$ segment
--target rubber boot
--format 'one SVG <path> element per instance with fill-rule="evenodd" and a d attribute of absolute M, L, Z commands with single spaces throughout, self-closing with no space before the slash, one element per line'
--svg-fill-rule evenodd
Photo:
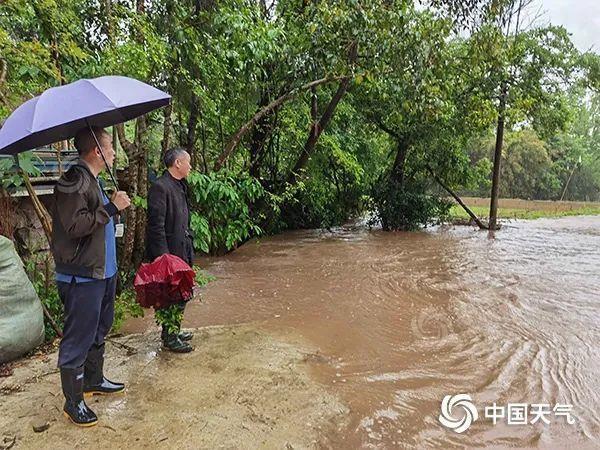
<path fill-rule="evenodd" d="M 96 414 L 86 405 L 83 396 L 84 369 L 83 366 L 75 369 L 60 368 L 62 389 L 65 397 L 64 413 L 66 417 L 70 419 L 75 425 L 83 427 L 88 427 L 96 425 L 98 421 Z"/>
<path fill-rule="evenodd" d="M 124 391 L 125 387 L 124 383 L 113 382 L 104 377 L 103 371 L 104 359 L 104 342 L 102 345 L 98 346 L 94 344 L 88 353 L 84 366 L 84 393 L 86 396 L 97 395 L 102 395 L 118 393 Z"/>
<path fill-rule="evenodd" d="M 193 337 L 193 333 L 188 331 L 180 331 L 178 335 L 179 339 L 183 341 L 188 341 L 192 339 Z"/>
<path fill-rule="evenodd" d="M 179 331 L 179 333 L 177 333 L 177 337 L 183 341 L 191 341 L 195 334 L 190 331 Z M 167 337 L 168 333 L 167 328 L 163 326 L 160 335 L 161 340 L 164 342 Z"/>
<path fill-rule="evenodd" d="M 164 347 L 168 350 L 177 353 L 187 353 L 192 351 L 193 349 L 188 343 L 181 340 L 178 333 L 169 333 L 166 327 L 163 327 L 161 335 L 162 342 Z"/>

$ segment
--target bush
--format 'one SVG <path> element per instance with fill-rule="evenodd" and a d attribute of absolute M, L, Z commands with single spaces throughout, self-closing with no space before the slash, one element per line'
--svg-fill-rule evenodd
<path fill-rule="evenodd" d="M 341 225 L 362 210 L 365 191 L 364 171 L 353 155 L 342 150 L 336 146 L 332 145 L 329 153 L 323 152 L 316 154 L 310 164 L 310 176 L 289 189 L 287 201 L 282 208 L 282 219 L 287 228 L 295 229 L 300 228 L 323 228 Z"/>
<path fill-rule="evenodd" d="M 137 303 L 135 290 L 132 287 L 124 290 L 116 296 L 114 308 L 114 319 L 111 331 L 112 333 L 118 332 L 125 320 L 130 317 L 144 317 L 144 309 Z"/>
<path fill-rule="evenodd" d="M 46 309 L 58 327 L 62 330 L 64 321 L 64 310 L 63 305 L 59 297 L 58 292 L 54 278 L 54 272 L 51 268 L 51 257 L 47 254 L 35 254 L 24 260 L 24 266 L 27 274 L 42 304 Z M 58 336 L 48 319 L 44 314 L 45 341 L 51 341 Z"/>
<path fill-rule="evenodd" d="M 383 229 L 387 231 L 394 230 L 402 230 L 406 231 L 415 230 L 427 225 L 434 221 L 443 220 L 449 213 L 451 203 L 441 197 L 427 193 L 425 185 L 414 181 L 401 186 L 391 180 L 386 175 L 374 186 L 372 197 L 374 215 L 369 224 L 380 223 Z"/>
<path fill-rule="evenodd" d="M 265 191 L 257 180 L 246 174 L 233 174 L 224 170 L 207 174 L 193 172 L 189 175 L 188 180 L 192 202 L 191 227 L 194 234 L 194 247 L 206 253 L 220 254 L 235 248 L 241 243 L 253 236 L 262 234 L 262 230 L 259 225 L 261 219 L 260 215 L 252 211 L 252 205 L 257 201 L 265 196 Z"/>

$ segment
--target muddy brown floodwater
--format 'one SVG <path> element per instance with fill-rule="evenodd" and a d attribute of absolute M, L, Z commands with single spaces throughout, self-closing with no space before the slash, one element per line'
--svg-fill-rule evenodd
<path fill-rule="evenodd" d="M 359 226 L 345 227 L 331 231 L 295 231 L 249 243 L 225 257 L 200 261 L 202 266 L 218 278 L 203 290 L 203 303 L 191 303 L 186 313 L 186 325 L 191 327 L 259 321 L 262 327 L 297 333 L 317 347 L 322 357 L 311 363 L 311 375 L 348 405 L 350 411 L 349 426 L 325 438 L 332 448 L 404 448 L 486 446 L 493 447 L 600 448 L 600 273 L 600 216 L 510 222 L 490 240 L 486 234 L 466 227 L 441 227 L 414 233 L 388 233 Z M 464 433 L 458 433 L 441 425 L 438 419 L 444 396 L 469 393 L 479 416 Z M 508 423 L 508 404 L 527 404 L 523 424 Z M 152 326 L 152 317 L 129 322 L 125 328 L 132 333 Z M 459 420 L 467 413 L 459 404 L 450 411 L 450 419 Z M 494 421 L 485 411 L 495 403 L 497 415 L 506 415 Z M 519 408 L 511 405 L 511 412 L 516 414 Z M 560 412 L 570 412 L 571 419 Z"/>

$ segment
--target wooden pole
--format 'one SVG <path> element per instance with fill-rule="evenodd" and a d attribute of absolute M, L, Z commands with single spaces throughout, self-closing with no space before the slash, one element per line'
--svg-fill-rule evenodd
<path fill-rule="evenodd" d="M 574 167 L 569 176 L 561 195 L 560 200 L 561 201 L 563 201 L 569 185 L 573 175 L 578 166 L 578 163 L 576 163 Z M 580 163 L 581 161 L 581 156 L 579 162 Z"/>
<path fill-rule="evenodd" d="M 32 185 L 28 174 L 20 167 L 18 154 L 14 156 L 19 172 L 30 197 L 36 213 L 41 223 L 49 244 L 50 244 L 51 240 L 52 228 L 50 216 L 44 205 L 40 201 Z"/>

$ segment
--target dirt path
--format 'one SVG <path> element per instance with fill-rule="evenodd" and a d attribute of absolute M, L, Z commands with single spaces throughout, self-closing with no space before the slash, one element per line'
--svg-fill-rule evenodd
<path fill-rule="evenodd" d="M 43 358 L 26 360 L 16 368 L 12 376 L 0 380 L 0 448 L 70 449 L 77 448 L 179 448 L 274 448 L 285 449 L 318 447 L 324 435 L 346 422 L 348 409 L 336 398 L 307 376 L 307 363 L 314 355 L 313 349 L 291 337 L 276 337 L 249 325 L 229 327 L 211 327 L 198 330 L 193 340 L 196 351 L 186 355 L 175 355 L 160 350 L 157 333 L 127 336 L 116 341 L 134 350 L 111 344 L 107 345 L 107 376 L 127 383 L 127 393 L 108 397 L 95 397 L 87 402 L 99 416 L 99 425 L 85 430 L 71 425 L 62 415 L 62 398 L 54 353 Z M 37 421 L 50 424 L 46 431 L 34 433 L 32 424 Z"/>

